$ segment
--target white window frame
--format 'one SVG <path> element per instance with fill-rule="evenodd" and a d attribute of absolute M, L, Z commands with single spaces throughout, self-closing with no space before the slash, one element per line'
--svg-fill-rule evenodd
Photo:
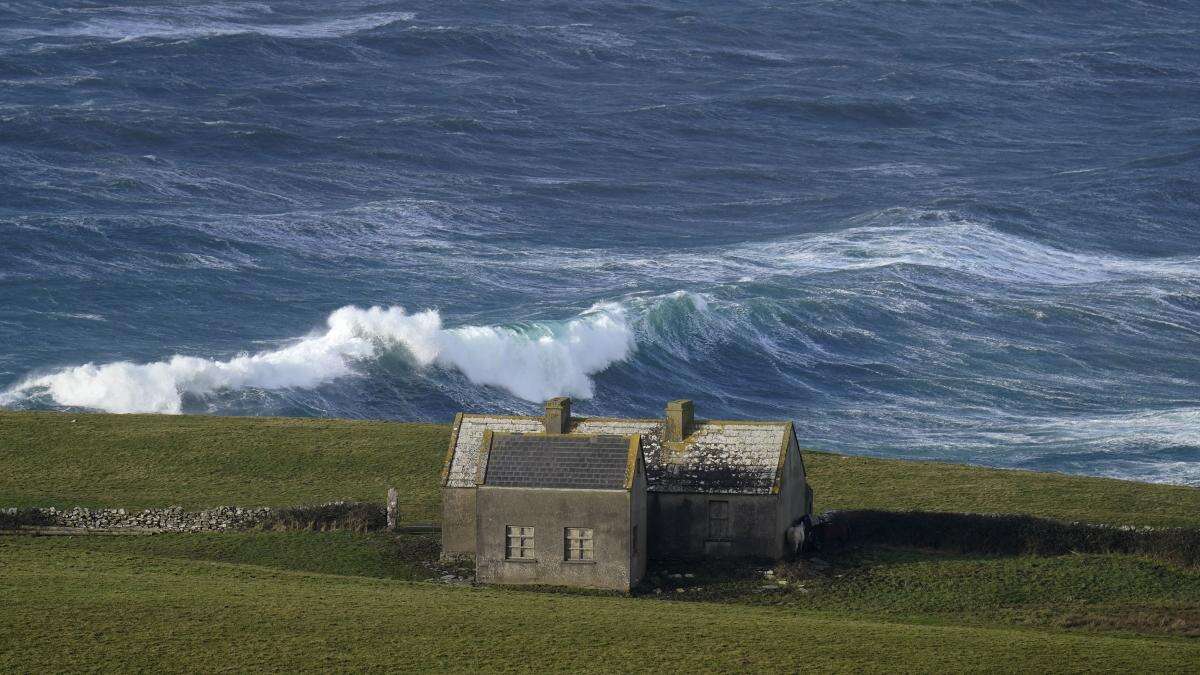
<path fill-rule="evenodd" d="M 594 562 L 594 528 L 566 527 L 564 531 L 564 560 L 570 562 Z"/>
<path fill-rule="evenodd" d="M 530 561 L 536 560 L 535 533 L 535 528 L 531 526 L 518 526 L 506 525 L 505 560 Z"/>

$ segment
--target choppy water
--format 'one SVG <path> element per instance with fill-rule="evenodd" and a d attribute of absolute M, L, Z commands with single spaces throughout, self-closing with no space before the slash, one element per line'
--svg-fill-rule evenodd
<path fill-rule="evenodd" d="M 703 417 L 794 417 L 804 443 L 835 450 L 1200 484 L 1200 9 L 1191 2 L 531 2 L 144 2 L 113 5 L 72 1 L 0 3 L 0 404 L 10 407 L 366 417 L 445 420 L 457 409 L 533 411 L 542 397 L 570 393 L 589 414 L 654 415 L 669 398 L 693 397 Z"/>

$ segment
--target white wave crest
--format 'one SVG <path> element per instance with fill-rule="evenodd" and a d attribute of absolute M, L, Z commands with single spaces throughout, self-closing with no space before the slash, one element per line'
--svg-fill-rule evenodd
<path fill-rule="evenodd" d="M 933 221 L 883 225 L 872 224 L 797 240 L 750 246 L 743 256 L 749 260 L 764 260 L 767 267 L 794 273 L 865 269 L 906 264 L 949 270 L 1000 281 L 1056 285 L 1096 283 L 1122 277 L 1166 276 L 1173 277 L 1200 277 L 1200 260 L 1194 258 L 1142 259 L 1069 251 L 999 231 L 980 223 L 959 219 L 948 213 L 925 214 L 919 219 Z M 887 223 L 897 214 L 888 214 Z"/>
<path fill-rule="evenodd" d="M 853 226 L 830 232 L 808 233 L 779 240 L 649 255 L 614 255 L 609 251 L 563 251 L 555 255 L 542 254 L 542 262 L 548 269 L 604 272 L 616 266 L 650 278 L 671 283 L 724 283 L 753 281 L 775 277 L 797 277 L 907 265 L 952 271 L 1006 283 L 1053 285 L 1087 284 L 1130 278 L 1158 278 L 1191 280 L 1200 278 L 1200 257 L 1137 258 L 1067 250 L 1012 234 L 946 212 L 899 208 L 864 215 L 849 223 Z"/>
<path fill-rule="evenodd" d="M 1062 448 L 1057 453 L 1061 461 L 1076 470 L 1119 479 L 1200 486 L 1200 463 L 1192 450 L 1180 450 L 1200 447 L 1200 407 L 1182 407 L 1164 410 L 1136 411 L 1106 415 L 1089 415 L 1035 420 L 1028 423 L 1025 434 L 1028 439 Z M 1079 461 L 1075 461 L 1076 454 L 1084 457 Z"/>
<path fill-rule="evenodd" d="M 47 395 L 58 405 L 118 412 L 180 413 L 184 394 L 202 396 L 222 390 L 246 388 L 311 388 L 355 373 L 354 362 L 374 358 L 396 347 L 407 351 L 419 367 L 436 366 L 459 371 L 476 384 L 498 387 L 526 400 L 537 401 L 562 394 L 587 399 L 593 395 L 592 375 L 627 357 L 634 349 L 633 334 L 620 305 L 599 305 L 570 320 L 513 326 L 472 326 L 444 329 L 438 313 L 432 309 L 409 315 L 401 307 L 342 307 L 328 317 L 326 331 L 299 339 L 287 347 L 219 360 L 177 355 L 163 361 L 140 364 L 125 362 L 79 365 L 29 379 L 0 394 L 0 406 L 31 397 Z"/>
<path fill-rule="evenodd" d="M 1179 408 L 1175 409 L 1133 412 L 1103 416 L 1085 416 L 1047 420 L 1031 425 L 1031 433 L 1047 434 L 1052 438 L 1068 438 L 1074 443 L 1090 449 L 1112 449 L 1119 452 L 1130 444 L 1138 443 L 1148 446 L 1189 446 L 1200 447 L 1200 408 Z"/>
<path fill-rule="evenodd" d="M 399 22 L 412 21 L 416 15 L 410 12 L 381 12 L 348 17 L 296 23 L 255 23 L 236 13 L 172 12 L 168 10 L 149 8 L 140 11 L 117 9 L 112 15 L 93 17 L 78 23 L 42 30 L 22 30 L 0 31 L 0 35 L 18 39 L 42 37 L 78 37 L 107 39 L 126 41 L 148 38 L 189 39 L 229 35 L 252 34 L 284 38 L 316 39 L 341 37 Z"/>

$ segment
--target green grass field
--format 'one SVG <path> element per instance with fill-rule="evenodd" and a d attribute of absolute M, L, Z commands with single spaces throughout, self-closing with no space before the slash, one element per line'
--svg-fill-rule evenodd
<path fill-rule="evenodd" d="M 0 541 L 0 593 L 7 601 L 0 617 L 0 671 L 111 670 L 200 671 L 283 670 L 524 670 L 883 671 L 1071 671 L 1124 670 L 1185 672 L 1200 662 L 1200 642 L 1179 637 L 1111 634 L 944 621 L 842 607 L 838 601 L 809 608 L 783 602 L 770 606 L 460 587 L 395 580 L 390 574 L 344 575 L 292 571 L 292 563 L 311 562 L 311 551 L 285 543 L 295 558 L 248 544 L 241 555 L 253 562 L 219 562 L 193 557 L 204 546 L 187 543 L 182 535 L 114 539 L 26 539 Z M 322 540 L 330 548 L 350 548 L 378 555 L 372 543 Z M 227 552 L 239 544 L 215 546 Z"/>
<path fill-rule="evenodd" d="M 388 484 L 400 489 L 402 510 L 409 521 L 436 520 L 439 515 L 438 479 L 448 443 L 448 427 L 439 425 L 312 419 L 0 412 L 0 506 L 105 506 L 135 508 L 175 505 L 193 509 L 220 505 L 271 506 L 342 500 L 381 501 Z M 987 469 L 932 462 L 907 462 L 807 452 L 804 459 L 817 499 L 817 510 L 860 508 L 1018 513 L 1054 518 L 1118 524 L 1200 526 L 1200 489 L 1051 474 Z"/>
<path fill-rule="evenodd" d="M 0 412 L 0 506 L 108 506 L 134 508 L 175 505 L 196 509 L 220 505 L 279 506 L 345 500 L 382 502 L 389 484 L 401 488 L 401 509 L 413 520 L 435 520 L 438 516 L 438 477 L 448 441 L 448 428 L 440 425 L 286 418 L 226 418 L 195 416 L 119 415 Z"/>
<path fill-rule="evenodd" d="M 780 564 L 766 576 L 761 565 L 656 566 L 649 585 L 634 597 L 549 589 L 474 588 L 437 583 L 436 537 L 338 532 L 247 532 L 129 537 L 0 537 L 0 671 L 111 670 L 628 670 L 1083 671 L 1106 670 L 1195 671 L 1200 653 L 1200 569 L 1132 555 L 980 556 L 875 547 L 825 555 L 825 562 Z M 448 436 L 444 426 L 351 421 L 0 413 L 0 506 L 46 505 L 143 506 L 284 505 L 342 499 L 381 501 L 386 485 L 398 486 L 407 520 L 436 520 L 439 470 Z M 1089 478 L 807 453 L 805 458 L 820 510 L 862 508 L 1024 513 L 1067 520 L 1200 527 L 1200 490 Z"/>

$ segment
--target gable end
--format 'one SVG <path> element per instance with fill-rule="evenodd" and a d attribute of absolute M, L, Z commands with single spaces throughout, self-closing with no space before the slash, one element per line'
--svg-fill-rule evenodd
<path fill-rule="evenodd" d="M 625 490 L 631 490 L 634 484 L 642 452 L 641 437 L 638 433 L 629 437 L 629 449 L 626 469 L 625 486 Z"/>
<path fill-rule="evenodd" d="M 771 494 L 779 494 L 781 490 L 781 486 L 786 464 L 788 453 L 794 434 L 794 423 L 789 421 L 785 427 L 774 480 L 771 489 Z"/>
<path fill-rule="evenodd" d="M 451 468 L 453 462 L 460 428 L 462 423 L 463 413 L 460 412 L 455 414 L 453 422 L 447 451 L 445 457 L 440 479 L 442 488 L 448 486 Z"/>

